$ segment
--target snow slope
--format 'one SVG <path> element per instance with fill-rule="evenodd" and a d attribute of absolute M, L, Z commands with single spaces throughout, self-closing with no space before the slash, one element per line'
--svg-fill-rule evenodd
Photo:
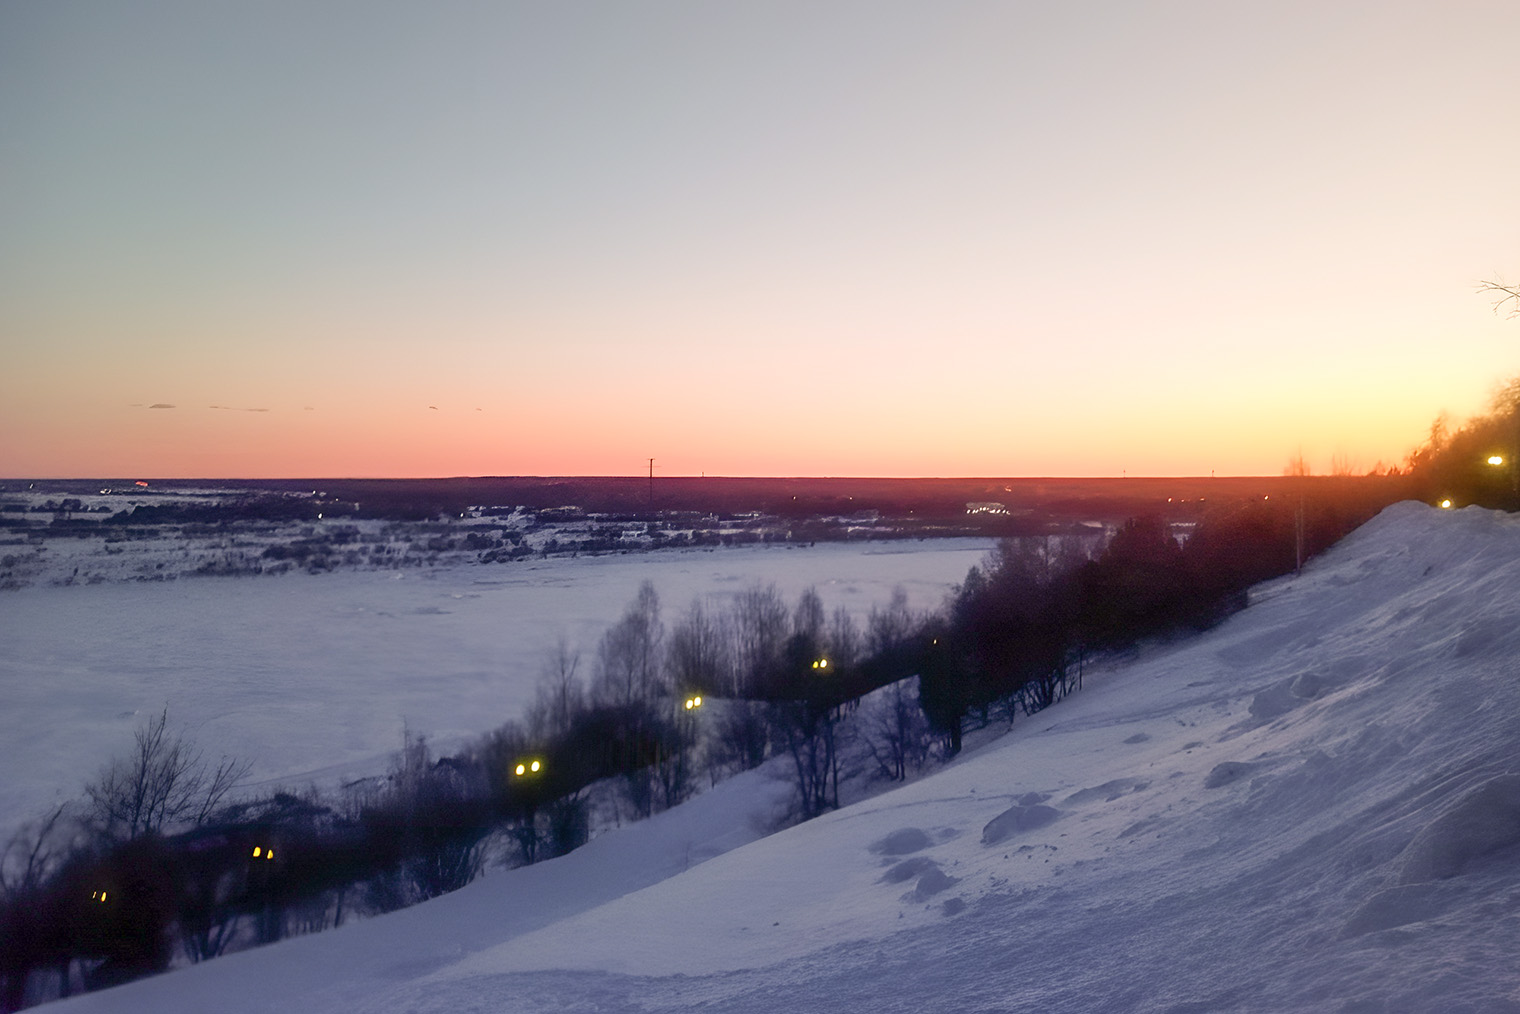
<path fill-rule="evenodd" d="M 1472 508 L 1452 514 L 1404 503 L 1390 508 L 1304 572 L 1256 590 L 1253 606 L 1211 633 L 1089 676 L 1086 689 L 933 775 L 773 836 L 757 839 L 749 815 L 765 812 L 778 787 L 752 772 L 651 821 L 607 835 L 564 859 L 486 878 L 457 893 L 411 910 L 61 1003 L 59 1011 L 922 1011 L 1156 1011 L 1520 1012 L 1520 593 L 1520 520 Z"/>

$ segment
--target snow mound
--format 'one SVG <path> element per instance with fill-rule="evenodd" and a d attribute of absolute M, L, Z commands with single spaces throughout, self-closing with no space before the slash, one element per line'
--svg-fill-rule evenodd
<path fill-rule="evenodd" d="M 1033 805 L 1015 804 L 995 817 L 984 826 L 980 842 L 985 846 L 995 845 L 1011 837 L 1045 827 L 1060 818 L 1061 811 L 1053 807 L 1039 804 Z"/>
<path fill-rule="evenodd" d="M 922 829 L 909 827 L 901 829 L 893 832 L 871 846 L 871 851 L 887 856 L 903 855 L 927 848 L 932 844 L 932 839 Z"/>
<path fill-rule="evenodd" d="M 1358 909 L 1348 922 L 1343 937 L 1354 937 L 1424 921 L 1439 916 L 1451 907 L 1449 900 L 1436 884 L 1414 884 L 1379 891 Z"/>
<path fill-rule="evenodd" d="M 1474 863 L 1496 852 L 1520 845 L 1520 774 L 1507 774 L 1490 779 L 1466 793 L 1416 836 L 1405 851 L 1400 876 L 1401 883 L 1410 885 L 1457 876 Z"/>

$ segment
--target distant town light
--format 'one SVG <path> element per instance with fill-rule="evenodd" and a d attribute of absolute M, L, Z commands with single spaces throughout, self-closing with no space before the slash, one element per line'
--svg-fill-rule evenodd
<path fill-rule="evenodd" d="M 694 695 L 685 700 L 684 705 L 685 710 L 690 711 L 702 707 L 702 698 L 698 695 Z"/>
<path fill-rule="evenodd" d="M 826 669 L 830 663 L 826 658 L 817 660 L 812 663 L 812 668 L 818 670 Z"/>
<path fill-rule="evenodd" d="M 1495 454 L 1488 457 L 1487 459 L 1487 463 L 1492 466 L 1498 466 L 1503 465 L 1505 460 L 1503 456 Z"/>
<path fill-rule="evenodd" d="M 1439 507 L 1443 509 L 1450 509 L 1452 506 L 1452 501 L 1449 499 L 1444 499 L 1439 503 Z"/>

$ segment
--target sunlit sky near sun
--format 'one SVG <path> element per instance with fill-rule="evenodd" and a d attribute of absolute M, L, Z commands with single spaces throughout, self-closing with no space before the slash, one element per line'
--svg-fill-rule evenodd
<path fill-rule="evenodd" d="M 1520 327 L 1475 290 L 1483 279 L 1520 280 L 1520 5 L 1508 0 L 1235 3 L 833 2 L 704 3 L 61 2 L 0 6 L 0 476 L 211 477 L 607 474 L 726 475 L 960 475 L 1277 474 L 1300 448 L 1313 468 L 1401 460 L 1441 410 L 1468 416 L 1520 365 Z"/>

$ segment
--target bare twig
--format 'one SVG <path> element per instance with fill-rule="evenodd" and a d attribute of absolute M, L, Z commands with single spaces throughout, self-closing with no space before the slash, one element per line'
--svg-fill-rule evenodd
<path fill-rule="evenodd" d="M 1496 279 L 1482 282 L 1478 287 L 1477 291 L 1495 297 L 1493 308 L 1496 315 L 1507 304 L 1513 304 L 1509 309 L 1507 315 L 1511 317 L 1520 316 L 1520 286 L 1503 284 L 1502 280 Z"/>

